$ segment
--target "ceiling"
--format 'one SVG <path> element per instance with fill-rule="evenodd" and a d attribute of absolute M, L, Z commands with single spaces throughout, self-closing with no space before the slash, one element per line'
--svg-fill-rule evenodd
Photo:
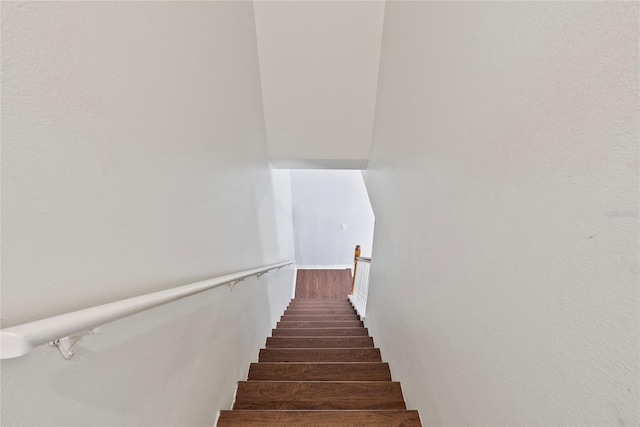
<path fill-rule="evenodd" d="M 366 169 L 371 146 L 385 5 L 385 1 L 254 1 L 266 127 L 268 154 L 274 168 Z"/>

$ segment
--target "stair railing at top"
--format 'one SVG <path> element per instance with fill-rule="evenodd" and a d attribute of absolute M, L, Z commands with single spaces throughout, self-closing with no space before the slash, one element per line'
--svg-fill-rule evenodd
<path fill-rule="evenodd" d="M 366 307 L 368 294 L 369 280 L 369 274 L 371 258 L 360 256 L 360 246 L 358 245 L 355 250 L 354 265 L 354 271 L 351 294 L 349 295 L 349 299 L 360 316 L 364 319 L 366 314 Z"/>
<path fill-rule="evenodd" d="M 19 325 L 0 330 L 0 359 L 9 359 L 23 356 L 32 351 L 35 347 L 49 343 L 58 347 L 64 359 L 70 359 L 74 353 L 73 347 L 79 339 L 85 335 L 96 334 L 99 327 L 107 323 L 162 305 L 202 292 L 225 285 L 229 285 L 231 289 L 238 283 L 252 276 L 260 277 L 270 271 L 282 268 L 294 263 L 294 261 L 287 261 L 258 268 L 239 272 L 165 290 L 126 299 Z"/>
<path fill-rule="evenodd" d="M 360 245 L 356 245 L 355 249 L 354 262 L 354 266 L 352 284 L 350 295 L 354 293 L 355 284 L 357 269 L 357 262 L 358 262 L 357 258 L 361 256 L 361 249 Z"/>

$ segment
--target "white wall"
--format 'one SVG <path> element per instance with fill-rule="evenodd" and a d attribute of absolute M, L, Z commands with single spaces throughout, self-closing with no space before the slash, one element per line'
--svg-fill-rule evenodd
<path fill-rule="evenodd" d="M 365 168 L 370 152 L 385 1 L 357 1 L 353 2 L 335 1 L 255 1 L 256 20 L 269 156 L 275 167 L 291 168 L 304 167 L 310 163 L 312 168 L 334 167 L 360 169 Z"/>
<path fill-rule="evenodd" d="M 367 322 L 396 380 L 401 380 L 409 407 L 420 409 L 424 425 L 556 425 L 640 425 L 638 225 L 638 2 L 388 2 L 386 10 L 373 149 L 366 181 L 377 218 Z"/>
<path fill-rule="evenodd" d="M 9 2 L 2 6 L 2 327 L 12 325 L 224 274 L 293 258 L 289 173 L 271 173 L 267 160 L 253 8 L 252 2 Z M 233 291 L 221 288 L 106 325 L 100 335 L 83 339 L 73 360 L 65 362 L 54 348 L 41 347 L 26 357 L 2 362 L 2 426 L 65 425 L 211 425 L 218 410 L 230 407 L 236 381 L 242 378 L 291 295 L 293 268 L 289 268 L 238 284 Z"/>
<path fill-rule="evenodd" d="M 372 247 L 374 223 L 375 219 L 363 179 L 360 171 L 314 170 L 293 170 L 291 174 L 291 180 L 296 257 L 297 264 L 301 266 L 352 265 L 355 245 L 361 245 L 362 256 L 370 256 Z M 344 223 L 347 230 L 341 229 Z"/>

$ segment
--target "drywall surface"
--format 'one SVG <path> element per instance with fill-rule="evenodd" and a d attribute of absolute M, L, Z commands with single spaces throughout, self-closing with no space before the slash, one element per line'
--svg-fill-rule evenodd
<path fill-rule="evenodd" d="M 267 160 L 254 19 L 251 2 L 6 2 L 2 8 L 2 318 L 3 327 L 293 258 L 289 173 L 272 174 Z M 83 338 L 72 361 L 64 361 L 55 348 L 41 347 L 25 358 L 2 361 L 2 426 L 181 425 L 212 425 L 218 410 L 230 407 L 236 380 L 241 380 L 292 293 L 293 267 L 238 284 L 232 292 L 223 287 L 106 325 L 100 335 Z"/>
<path fill-rule="evenodd" d="M 360 244 L 363 256 L 370 256 L 372 247 L 374 224 L 375 220 L 361 171 L 323 170 L 292 170 L 291 180 L 296 259 L 297 264 L 301 266 L 337 266 L 352 265 L 355 246 Z"/>
<path fill-rule="evenodd" d="M 356 169 L 365 167 L 370 152 L 380 48 L 385 1 L 307 1 L 303 2 L 279 1 L 255 1 L 256 21 L 269 157 L 277 167 L 290 168 L 310 167 L 320 168 L 318 160 L 335 167 Z"/>
<path fill-rule="evenodd" d="M 367 322 L 395 378 L 401 381 L 409 407 L 420 409 L 424 425 L 545 425 L 640 425 L 638 222 L 638 15 L 638 2 L 387 2 L 372 156 L 365 178 L 376 217 L 376 225 Z"/>

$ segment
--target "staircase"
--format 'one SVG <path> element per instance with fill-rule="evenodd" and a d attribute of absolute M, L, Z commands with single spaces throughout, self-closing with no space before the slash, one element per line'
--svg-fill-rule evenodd
<path fill-rule="evenodd" d="M 258 363 L 250 364 L 248 380 L 239 382 L 233 410 L 221 411 L 217 425 L 221 427 L 232 426 L 280 426 L 284 425 L 307 426 L 421 426 L 418 411 L 406 410 L 400 384 L 392 381 L 388 364 L 382 361 L 379 349 L 375 348 L 371 337 L 348 300 L 301 299 L 296 297 L 289 305 L 276 328 L 266 342 L 266 348 L 260 350 Z"/>

